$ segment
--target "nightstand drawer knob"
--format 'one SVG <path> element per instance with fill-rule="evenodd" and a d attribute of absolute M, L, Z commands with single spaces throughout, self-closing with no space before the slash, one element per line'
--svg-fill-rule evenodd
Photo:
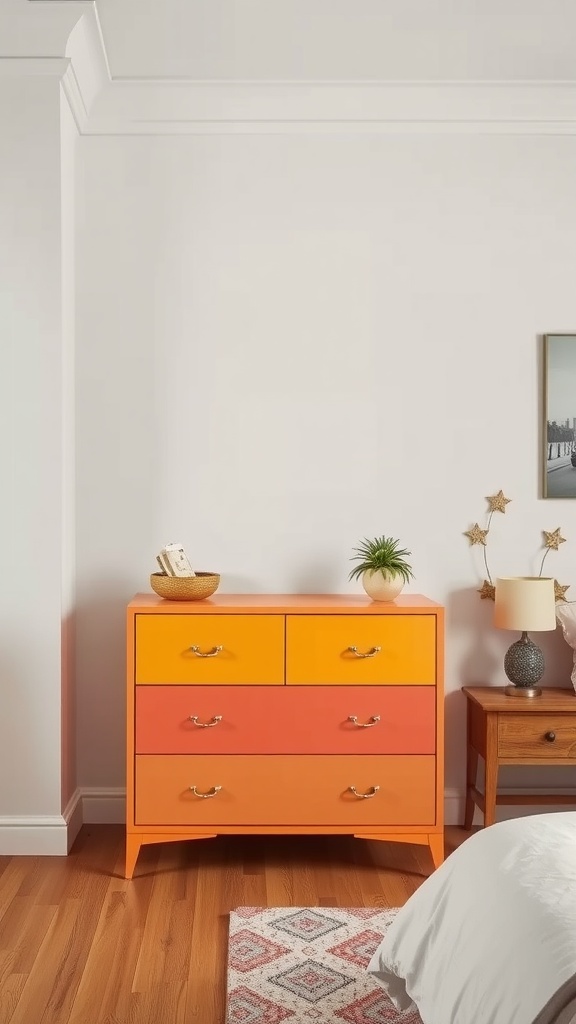
<path fill-rule="evenodd" d="M 223 649 L 222 645 L 217 646 L 213 647 L 211 651 L 206 652 L 202 652 L 198 646 L 194 645 L 189 648 L 194 653 L 199 657 L 205 658 L 214 657 L 218 655 Z"/>
<path fill-rule="evenodd" d="M 372 787 L 365 793 L 359 793 L 354 785 L 349 786 L 349 790 L 355 796 L 359 799 L 368 799 L 373 797 L 376 795 L 380 788 L 378 785 Z"/>
<path fill-rule="evenodd" d="M 355 725 L 360 728 L 368 728 L 373 726 L 377 724 L 381 719 L 381 715 L 374 715 L 369 717 L 368 721 L 363 723 L 359 722 L 357 716 L 353 715 L 349 715 L 347 720 Z"/>
<path fill-rule="evenodd" d="M 546 741 L 551 743 L 555 741 L 556 737 L 556 735 L 554 731 L 550 731 L 546 733 L 544 737 Z"/>
<path fill-rule="evenodd" d="M 214 798 L 221 791 L 222 787 L 220 786 L 213 786 L 208 792 L 204 793 L 199 792 L 196 786 L 194 785 L 189 787 L 190 791 L 197 797 L 204 799 Z"/>
<path fill-rule="evenodd" d="M 199 716 L 195 715 L 196 716 L 189 716 L 189 720 L 197 727 L 205 728 L 214 727 L 222 721 L 222 715 L 214 715 L 209 722 L 199 722 Z"/>
<path fill-rule="evenodd" d="M 348 650 L 352 653 L 359 658 L 371 658 L 381 651 L 381 647 L 379 646 L 372 647 L 371 649 L 366 652 L 360 652 L 356 646 L 349 646 Z"/>

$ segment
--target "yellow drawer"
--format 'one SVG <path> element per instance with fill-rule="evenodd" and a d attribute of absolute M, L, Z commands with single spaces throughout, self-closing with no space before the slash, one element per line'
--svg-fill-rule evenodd
<path fill-rule="evenodd" d="M 434 685 L 436 681 L 436 617 L 432 615 L 373 614 L 367 615 L 310 615 L 287 615 L 286 638 L 286 683 L 296 685 L 375 685 L 392 684 L 415 685 Z"/>
<path fill-rule="evenodd" d="M 135 681 L 139 684 L 221 684 L 282 685 L 284 681 L 284 619 L 283 615 L 169 614 L 156 613 L 136 615 Z"/>

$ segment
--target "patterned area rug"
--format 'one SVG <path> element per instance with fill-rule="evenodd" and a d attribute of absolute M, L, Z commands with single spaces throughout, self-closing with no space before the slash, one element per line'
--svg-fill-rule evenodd
<path fill-rule="evenodd" d="M 382 989 L 367 974 L 365 969 L 397 910 L 310 908 L 269 909 L 244 907 L 230 914 L 227 985 L 227 1024 L 328 1024 L 423 1024 L 417 1012 L 398 1013 Z"/>

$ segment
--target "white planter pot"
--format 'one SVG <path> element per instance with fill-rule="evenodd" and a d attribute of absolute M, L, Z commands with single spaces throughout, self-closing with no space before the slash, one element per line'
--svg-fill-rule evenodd
<path fill-rule="evenodd" d="M 381 570 L 364 572 L 362 578 L 362 584 L 367 595 L 374 601 L 389 602 L 393 601 L 399 594 L 403 588 L 404 584 L 403 578 L 400 575 L 390 576 Z"/>

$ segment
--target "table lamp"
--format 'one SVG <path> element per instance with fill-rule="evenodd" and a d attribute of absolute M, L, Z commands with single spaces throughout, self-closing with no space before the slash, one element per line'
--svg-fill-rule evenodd
<path fill-rule="evenodd" d="M 528 636 L 528 632 L 554 630 L 556 626 L 554 582 L 553 578 L 533 577 L 508 577 L 496 579 L 494 623 L 497 628 L 521 631 L 521 637 L 509 647 L 504 660 L 504 670 L 512 685 L 505 686 L 505 693 L 510 696 L 531 697 L 539 696 L 542 691 L 537 685 L 544 672 L 545 663 L 542 651 Z"/>

